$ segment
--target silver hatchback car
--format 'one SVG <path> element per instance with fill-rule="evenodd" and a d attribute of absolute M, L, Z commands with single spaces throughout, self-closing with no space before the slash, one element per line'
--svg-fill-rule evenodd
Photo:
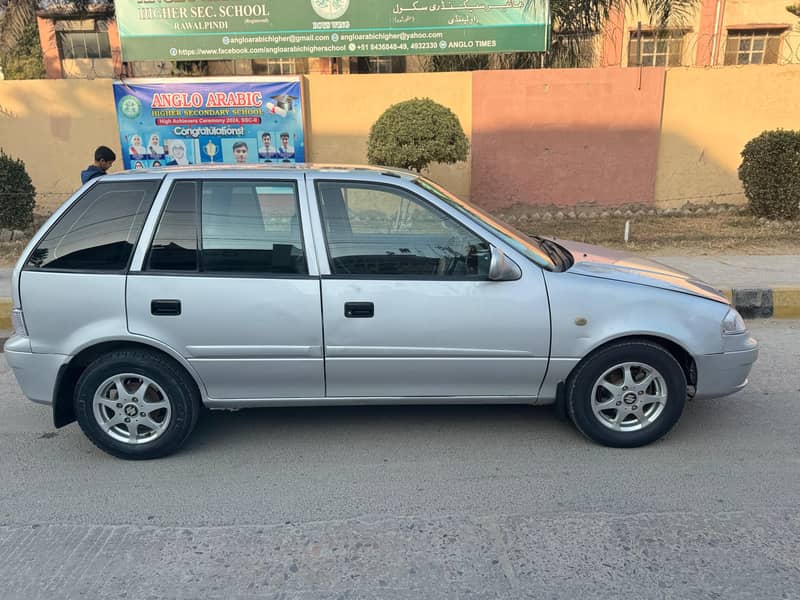
<path fill-rule="evenodd" d="M 415 173 L 379 168 L 290 166 L 191 168 L 131 172 L 104 176 L 87 183 L 49 219 L 27 247 L 13 274 L 14 334 L 5 345 L 6 356 L 27 398 L 52 406 L 56 428 L 76 420 L 95 445 L 119 458 L 140 459 L 164 456 L 178 449 L 190 435 L 202 406 L 219 409 L 299 405 L 457 403 L 557 404 L 586 436 L 604 445 L 633 448 L 659 439 L 678 421 L 687 400 L 723 396 L 743 388 L 757 355 L 757 344 L 725 297 L 707 284 L 658 263 L 591 246 L 523 235 Z"/>

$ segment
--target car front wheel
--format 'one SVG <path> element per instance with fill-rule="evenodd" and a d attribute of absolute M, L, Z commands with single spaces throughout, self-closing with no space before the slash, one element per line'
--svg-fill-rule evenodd
<path fill-rule="evenodd" d="M 647 341 L 618 342 L 600 350 L 580 364 L 567 383 L 567 410 L 576 427 L 586 436 L 601 444 L 614 447 L 634 447 L 646 445 L 661 438 L 677 423 L 685 405 L 687 394 L 686 378 L 682 368 L 673 355 L 660 345 Z"/>

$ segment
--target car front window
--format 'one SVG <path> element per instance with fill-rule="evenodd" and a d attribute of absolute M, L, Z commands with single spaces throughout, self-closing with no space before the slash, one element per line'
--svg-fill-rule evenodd
<path fill-rule="evenodd" d="M 376 184 L 317 181 L 317 192 L 326 238 L 332 273 L 339 276 L 429 278 L 433 279 L 484 280 L 488 279 L 491 256 L 489 244 L 457 220 L 440 209 L 399 188 Z"/>
<path fill-rule="evenodd" d="M 534 263 L 549 270 L 557 270 L 556 263 L 538 241 L 529 237 L 507 224 L 500 222 L 485 211 L 458 198 L 430 180 L 420 177 L 413 182 L 423 189 L 431 193 L 451 207 L 474 222 L 490 231 Z"/>

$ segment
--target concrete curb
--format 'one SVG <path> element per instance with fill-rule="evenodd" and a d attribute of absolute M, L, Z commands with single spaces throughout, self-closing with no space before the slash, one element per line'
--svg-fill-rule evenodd
<path fill-rule="evenodd" d="M 12 298 L 0 298 L 0 331 L 11 331 L 12 329 L 11 320 Z"/>
<path fill-rule="evenodd" d="M 784 287 L 764 288 L 722 288 L 723 292 L 745 319 L 766 318 L 780 318 L 795 319 L 800 318 L 800 286 L 788 286 Z M 10 314 L 12 306 L 12 298 L 0 298 L 0 331 L 11 331 L 12 327 Z"/>
<path fill-rule="evenodd" d="M 784 287 L 762 288 L 735 288 L 722 290 L 728 298 L 745 319 L 766 318 L 783 318 L 792 319 L 800 318 L 800 286 L 786 286 Z"/>

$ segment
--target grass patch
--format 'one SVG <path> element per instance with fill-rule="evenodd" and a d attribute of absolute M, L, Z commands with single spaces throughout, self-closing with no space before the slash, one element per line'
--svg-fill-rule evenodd
<path fill-rule="evenodd" d="M 605 217 L 528 222 L 517 227 L 528 233 L 555 237 L 643 253 L 668 255 L 705 254 L 800 254 L 800 221 L 773 222 L 760 220 L 756 217 L 730 214 L 709 215 L 684 217 L 678 216 Z M 624 242 L 624 227 L 627 220 L 631 223 L 629 243 Z"/>

